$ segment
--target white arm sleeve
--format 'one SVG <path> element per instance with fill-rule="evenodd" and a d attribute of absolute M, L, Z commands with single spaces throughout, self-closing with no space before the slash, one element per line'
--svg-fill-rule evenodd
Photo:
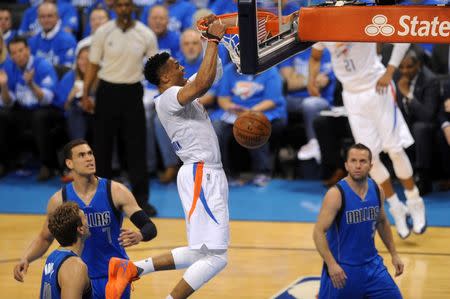
<path fill-rule="evenodd" d="M 393 48 L 392 52 L 388 65 L 391 65 L 397 68 L 400 64 L 404 57 L 410 46 L 410 44 L 408 43 L 395 43 Z"/>

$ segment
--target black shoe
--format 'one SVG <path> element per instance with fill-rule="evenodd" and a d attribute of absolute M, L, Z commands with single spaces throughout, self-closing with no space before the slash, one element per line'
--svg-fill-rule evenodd
<path fill-rule="evenodd" d="M 148 217 L 153 217 L 157 215 L 157 210 L 150 204 L 146 203 L 142 208 L 142 210 L 146 213 Z"/>

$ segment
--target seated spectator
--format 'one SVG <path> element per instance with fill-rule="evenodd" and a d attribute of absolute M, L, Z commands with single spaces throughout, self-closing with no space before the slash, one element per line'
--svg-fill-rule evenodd
<path fill-rule="evenodd" d="M 81 107 L 80 102 L 83 89 L 83 82 L 88 63 L 89 47 L 84 47 L 79 50 L 76 60 L 75 69 L 68 72 L 64 75 L 58 84 L 57 89 L 57 105 L 61 107 L 66 113 L 66 117 L 69 140 L 80 139 L 89 139 L 86 137 L 91 136 L 88 131 L 89 127 L 91 124 L 93 115 L 84 111 Z M 94 101 L 93 97 L 91 100 Z"/>
<path fill-rule="evenodd" d="M 287 92 L 286 100 L 287 102 L 287 110 L 289 114 L 301 114 L 305 125 L 307 141 L 307 144 L 301 147 L 298 153 L 299 160 L 308 160 L 314 158 L 320 164 L 321 157 L 319 145 L 313 129 L 313 120 L 322 110 L 329 109 L 332 102 L 336 81 L 332 70 L 330 56 L 327 50 L 322 57 L 320 72 L 316 78 L 314 85 L 321 96 L 310 96 L 307 87 L 309 58 L 311 54 L 311 48 L 296 55 L 280 64 L 280 73 L 285 81 Z"/>
<path fill-rule="evenodd" d="M 26 40 L 22 37 L 15 37 L 8 46 L 13 63 L 11 70 L 2 74 L 0 82 L 2 93 L 2 99 L 5 106 L 13 106 L 9 109 L 0 111 L 0 154 L 0 163 L 5 167 L 14 165 L 5 165 L 9 161 L 8 154 L 17 153 L 19 149 L 15 141 L 25 130 L 30 130 L 37 146 L 41 166 L 37 179 L 41 181 L 49 179 L 53 174 L 53 170 L 57 168 L 56 147 L 50 131 L 63 121 L 61 111 L 52 105 L 54 98 L 54 91 L 57 80 L 56 74 L 52 66 L 44 58 L 32 56 Z"/>
<path fill-rule="evenodd" d="M 443 74 L 441 75 L 450 74 L 450 45 L 448 44 L 435 44 L 432 51 L 431 59 L 431 63 L 432 71 L 437 74 Z"/>
<path fill-rule="evenodd" d="M 154 5 L 150 10 L 147 22 L 147 24 L 152 31 L 156 34 L 158 41 L 159 51 L 161 52 L 165 51 L 174 56 L 178 55 L 179 49 L 180 37 L 178 32 L 175 32 L 168 29 L 169 19 L 169 13 L 166 7 L 159 5 Z"/>
<path fill-rule="evenodd" d="M 85 15 L 86 15 L 90 18 L 91 13 L 96 9 L 100 8 L 106 11 L 108 15 L 108 19 L 116 19 L 117 16 L 114 9 L 114 0 L 96 0 L 90 7 L 86 9 L 86 11 Z M 86 37 L 92 34 L 92 29 L 89 22 L 88 21 L 84 28 L 83 35 L 81 36 Z"/>
<path fill-rule="evenodd" d="M 52 3 L 56 5 L 59 17 L 61 21 L 61 27 L 65 32 L 76 34 L 74 33 L 78 32 L 79 23 L 77 10 L 69 3 L 53 0 L 41 0 L 37 1 L 33 1 L 32 6 L 25 11 L 19 28 L 18 33 L 25 36 L 30 37 L 35 35 L 41 31 L 41 25 L 38 19 L 38 10 L 39 6 L 43 3 Z"/>
<path fill-rule="evenodd" d="M 450 191 L 450 78 L 447 78 L 445 84 L 444 84 L 442 101 L 439 112 L 438 121 L 440 129 L 439 132 L 439 147 L 441 155 L 443 173 L 444 178 L 438 183 L 439 191 Z"/>
<path fill-rule="evenodd" d="M 76 44 L 76 39 L 70 34 L 61 29 L 61 22 L 59 18 L 57 8 L 55 4 L 50 2 L 43 2 L 38 9 L 38 16 L 39 22 L 42 28 L 42 32 L 30 38 L 29 42 L 32 54 L 37 57 L 41 57 L 47 60 L 51 64 L 56 66 L 61 65 L 69 67 L 73 66 Z"/>
<path fill-rule="evenodd" d="M 423 195 L 432 191 L 431 175 L 432 163 L 432 154 L 433 142 L 437 127 L 436 120 L 439 108 L 439 85 L 435 75 L 426 67 L 422 65 L 415 51 L 410 49 L 405 55 L 399 67 L 400 77 L 396 82 L 398 104 L 410 129 L 415 141 L 415 156 L 414 163 L 418 180 L 417 185 L 422 196 Z"/>
<path fill-rule="evenodd" d="M 196 12 L 196 8 L 193 4 L 188 1 L 182 0 L 162 0 L 161 4 L 167 8 L 169 12 L 170 20 L 168 26 L 169 30 L 177 32 L 182 32 L 186 29 L 191 27 L 194 13 Z M 145 7 L 142 12 L 140 18 L 142 23 L 147 23 L 149 13 L 152 5 Z"/>
<path fill-rule="evenodd" d="M 16 30 L 12 29 L 12 18 L 11 13 L 8 9 L 4 8 L 0 8 L 0 32 L 2 33 L 4 42 L 7 44 L 5 45 L 9 44 L 9 42 L 16 34 Z"/>
<path fill-rule="evenodd" d="M 96 30 L 102 25 L 109 21 L 109 16 L 106 10 L 102 8 L 96 8 L 94 9 L 93 9 L 89 17 L 89 22 L 91 29 L 91 34 L 79 41 L 77 45 L 76 51 L 77 53 L 79 52 L 81 48 L 90 47 L 92 39 L 92 37 Z"/>
<path fill-rule="evenodd" d="M 342 101 L 342 85 L 338 82 L 337 82 L 334 94 L 334 108 L 325 115 L 325 113 L 316 117 L 313 122 L 314 129 L 320 148 L 322 161 L 321 164 L 321 176 L 322 182 L 327 188 L 334 186 L 338 181 L 346 176 L 346 173 L 344 165 L 346 149 L 346 145 L 354 143 L 352 134 L 348 119 Z"/>
<path fill-rule="evenodd" d="M 220 120 L 214 123 L 214 127 L 218 136 L 224 169 L 229 176 L 231 171 L 229 146 L 232 136 L 232 130 L 233 124 L 237 117 L 245 111 L 250 110 L 263 112 L 272 124 L 272 135 L 270 141 L 276 141 L 278 136 L 287 123 L 286 105 L 284 97 L 282 95 L 282 81 L 277 69 L 272 68 L 259 75 L 242 75 L 238 73 L 234 64 L 230 64 L 225 67 L 223 76 L 219 84 L 217 94 L 219 107 L 221 108 Z M 265 186 L 270 180 L 273 168 L 272 160 L 270 150 L 269 143 L 267 143 L 259 148 L 249 150 L 252 162 L 253 171 L 256 175 L 254 176 L 253 183 L 258 186 Z"/>

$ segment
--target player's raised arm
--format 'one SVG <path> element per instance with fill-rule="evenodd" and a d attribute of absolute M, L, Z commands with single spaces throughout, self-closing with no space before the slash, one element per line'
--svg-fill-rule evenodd
<path fill-rule="evenodd" d="M 206 36 L 208 42 L 202 63 L 194 80 L 189 82 L 179 91 L 177 96 L 179 103 L 183 106 L 203 95 L 209 90 L 213 83 L 216 75 L 218 47 L 218 44 L 222 38 L 225 32 L 226 26 L 218 21 L 215 21 L 209 25 Z"/>
<path fill-rule="evenodd" d="M 58 191 L 51 197 L 48 203 L 47 210 L 47 216 L 43 226 L 39 234 L 35 237 L 31 243 L 26 249 L 21 258 L 18 264 L 15 265 L 14 270 L 14 278 L 20 282 L 24 282 L 24 278 L 27 272 L 29 264 L 35 260 L 43 256 L 53 242 L 54 238 L 50 232 L 48 228 L 48 215 L 55 211 L 56 208 L 62 204 L 61 191 Z"/>

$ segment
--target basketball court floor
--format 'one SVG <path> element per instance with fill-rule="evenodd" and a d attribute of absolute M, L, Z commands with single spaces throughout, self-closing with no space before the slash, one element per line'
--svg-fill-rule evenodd
<path fill-rule="evenodd" d="M 314 298 L 322 265 L 321 258 L 315 250 L 312 238 L 312 229 L 319 210 L 322 197 L 327 190 L 317 181 L 300 181 L 274 180 L 264 188 L 249 186 L 230 188 L 231 243 L 228 267 L 191 297 L 198 298 Z M 61 186 L 58 180 L 37 184 L 33 177 L 23 178 L 9 176 L 0 180 L 0 229 L 3 236 L 0 241 L 0 264 L 1 298 L 38 298 L 44 258 L 34 262 L 29 268 L 25 283 L 21 284 L 13 279 L 12 270 L 25 248 L 42 226 L 47 199 Z M 420 299 L 450 298 L 450 216 L 450 193 L 434 193 L 425 198 L 429 227 L 423 236 L 412 235 L 405 241 L 394 235 L 398 250 L 406 266 L 405 274 L 395 279 L 402 291 L 404 298 Z M 175 184 L 161 185 L 152 181 L 151 190 L 151 201 L 158 208 L 159 216 L 154 219 L 158 229 L 158 236 L 155 240 L 132 247 L 127 250 L 131 259 L 142 259 L 186 244 L 184 222 Z M 164 298 L 183 275 L 183 271 L 167 271 L 148 275 L 134 283 L 133 298 Z M 390 259 L 378 238 L 378 247 L 391 273 Z M 124 224 L 128 227 L 134 226 L 127 220 Z"/>

